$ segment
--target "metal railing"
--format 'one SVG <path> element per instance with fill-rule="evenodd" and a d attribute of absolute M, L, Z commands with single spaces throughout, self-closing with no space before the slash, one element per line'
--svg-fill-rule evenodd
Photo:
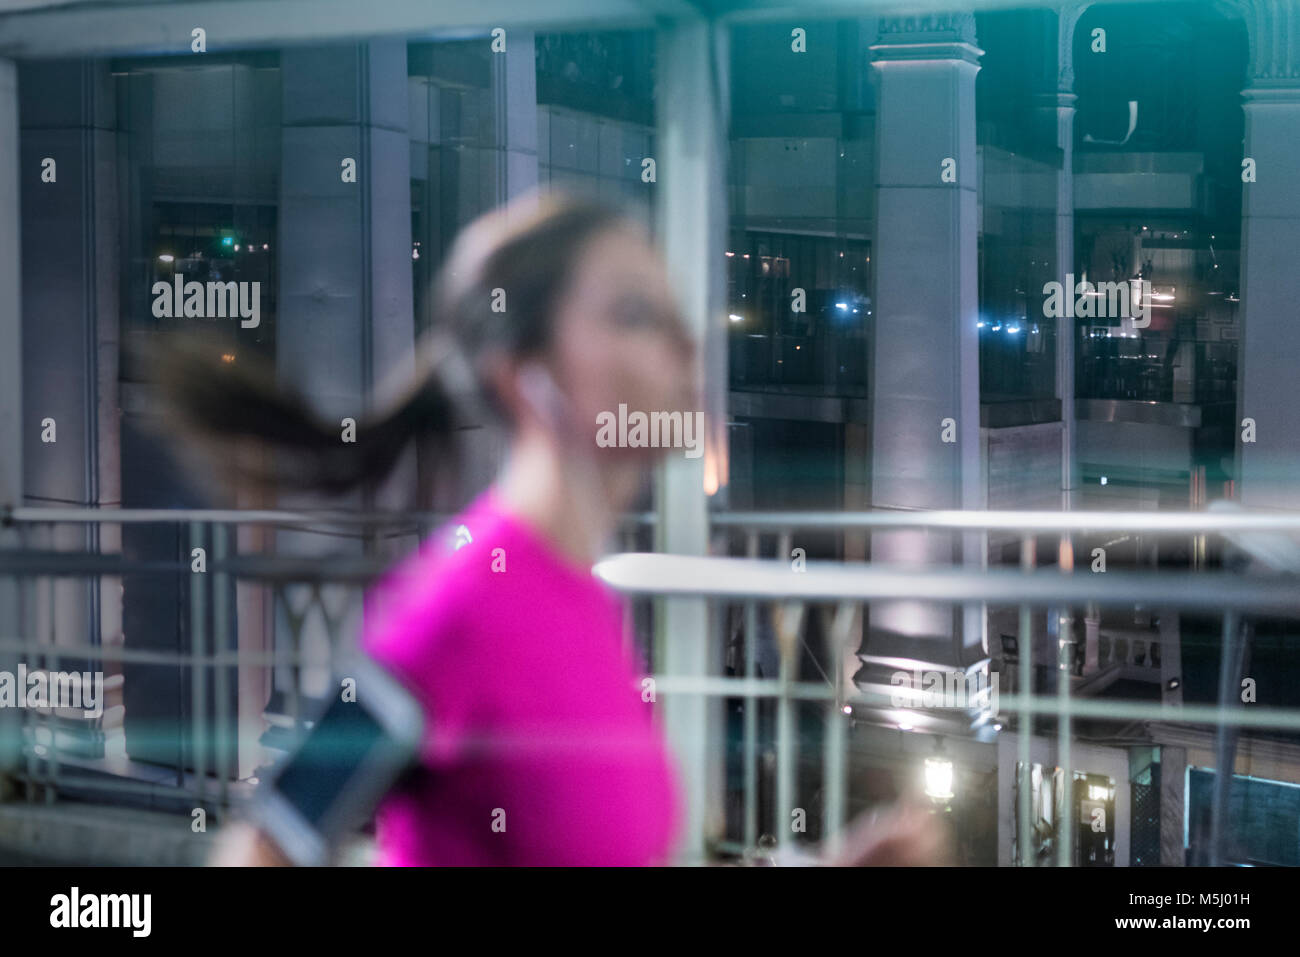
<path fill-rule="evenodd" d="M 1016 727 L 1021 767 L 1029 767 L 1032 719 L 1055 719 L 1058 765 L 1070 771 L 1073 720 L 1084 719 L 1173 722 L 1217 728 L 1221 767 L 1232 768 L 1230 743 L 1239 729 L 1300 732 L 1300 709 L 1232 707 L 1223 694 L 1217 705 L 1174 705 L 1076 698 L 1066 677 L 1052 695 L 1034 694 L 1032 609 L 1147 606 L 1206 611 L 1223 617 L 1225 637 L 1222 682 L 1228 689 L 1241 651 L 1240 623 L 1249 615 L 1300 617 L 1300 592 L 1293 577 L 1233 571 L 1073 573 L 1031 569 L 1036 539 L 1123 532 L 1174 536 L 1219 535 L 1276 568 L 1294 571 L 1296 546 L 1285 535 L 1300 533 L 1300 516 L 1289 513 L 938 512 L 720 513 L 710 519 L 717 535 L 741 534 L 745 558 L 638 554 L 653 514 L 627 517 L 620 553 L 597 564 L 595 572 L 612 587 L 652 605 L 681 599 L 740 605 L 742 642 L 730 674 L 652 674 L 658 695 L 693 695 L 741 703 L 743 796 L 737 840 L 714 840 L 720 852 L 754 853 L 764 833 L 781 842 L 797 790 L 799 751 L 797 708 L 820 707 L 826 714 L 821 752 L 822 835 L 832 837 L 848 817 L 846 708 L 860 721 L 899 711 L 879 688 L 859 688 L 842 666 L 866 610 L 875 602 L 910 600 L 936 604 L 1018 608 L 1020 650 L 1016 694 L 1001 697 L 1001 712 L 975 721 L 985 732 L 998 719 Z M 2 516 L 23 538 L 19 548 L 0 551 L 0 577 L 14 576 L 24 583 L 19 622 L 0 622 L 0 660 L 22 660 L 54 671 L 61 660 L 95 661 L 104 669 L 162 665 L 189 670 L 184 727 L 162 729 L 184 743 L 174 764 L 74 758 L 59 744 L 69 736 L 56 713 L 18 712 L 23 763 L 7 770 L 32 802 L 67 795 L 109 803 L 119 800 L 205 808 L 221 816 L 246 790 L 231 760 L 231 733 L 242 734 L 229 709 L 248 708 L 237 692 L 240 671 L 281 672 L 288 677 L 277 706 L 291 734 L 300 728 L 309 672 L 325 672 L 350 640 L 349 613 L 358 610 L 361 591 L 397 554 L 385 541 L 425 535 L 443 516 L 278 511 L 23 509 Z M 105 641 L 98 621 L 86 621 L 82 640 L 71 640 L 53 608 L 55 580 L 100 580 L 123 576 L 184 576 L 188 619 L 172 649 L 141 649 L 121 641 Z M 855 533 L 903 529 L 935 534 L 1012 532 L 1022 540 L 1022 568 L 904 567 L 812 561 L 796 573 L 787 557 L 796 535 L 810 530 Z M 88 525 L 175 525 L 189 547 L 168 560 L 37 547 L 41 528 Z M 253 528 L 336 537 L 348 542 L 348 554 L 261 554 L 236 547 L 240 530 Z M 288 638 L 257 651 L 238 646 L 235 583 L 248 587 L 273 609 L 263 632 Z M 817 681 L 799 678 L 797 656 L 815 607 L 827 611 L 825 668 Z M 760 756 L 761 702 L 774 708 L 775 813 L 762 814 L 761 781 L 769 773 Z M 770 605 L 779 663 L 776 675 L 759 676 L 760 606 Z M 311 618 L 328 633 L 323 657 L 303 648 Z M 1021 776 L 1019 835 L 1029 834 L 1028 774 Z M 206 575 L 194 574 L 188 556 L 195 547 L 208 550 Z M 1071 862 L 1071 828 L 1061 827 L 1057 862 Z M 763 536 L 775 536 L 779 559 L 759 558 Z M 644 651 L 653 666 L 652 628 L 637 627 Z M 1216 816 L 1214 844 L 1220 854 L 1226 825 Z M 1064 807 L 1070 808 L 1071 775 L 1066 773 Z M 1065 671 L 1068 661 L 1043 662 Z M 724 727 L 701 731 L 717 738 Z"/>

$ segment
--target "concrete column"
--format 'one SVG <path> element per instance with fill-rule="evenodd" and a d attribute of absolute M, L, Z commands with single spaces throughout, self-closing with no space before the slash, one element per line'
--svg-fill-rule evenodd
<path fill-rule="evenodd" d="M 305 393 L 330 417 L 359 416 L 362 397 L 389 373 L 412 368 L 413 334 L 410 220 L 410 171 L 405 40 L 387 40 L 349 46 L 286 50 L 281 55 L 282 121 L 279 308 L 276 348 L 280 377 Z M 355 182 L 344 181 L 342 163 L 355 160 Z"/>
<path fill-rule="evenodd" d="M 22 66 L 21 129 L 23 280 L 24 452 L 26 502 L 30 505 L 113 506 L 121 501 L 118 382 L 119 301 L 116 103 L 107 61 L 40 61 Z M 120 580 L 67 579 L 37 581 L 39 613 L 30 626 L 42 636 L 54 635 L 56 643 L 98 644 L 106 629 L 110 635 L 121 626 Z M 40 529 L 41 545 L 94 552 L 102 545 L 98 526 L 66 525 Z M 120 550 L 120 528 L 102 528 L 105 551 Z M 50 666 L 97 670 L 81 658 Z M 53 442 L 46 441 L 45 421 L 53 419 Z M 112 609 L 106 622 L 99 621 L 103 605 Z M 40 599 L 52 588 L 54 601 Z"/>
<path fill-rule="evenodd" d="M 536 83 L 535 33 L 513 27 L 507 31 L 505 51 L 492 53 L 487 36 L 478 41 L 487 60 L 487 86 L 465 86 L 464 65 L 444 64 L 435 50 L 427 58 L 427 72 L 434 81 L 429 87 L 428 128 L 427 137 L 431 148 L 428 176 L 439 185 L 441 248 L 447 248 L 459 230 L 480 214 L 538 186 L 538 113 Z M 444 69 L 456 78 L 445 85 L 438 83 Z"/>
<path fill-rule="evenodd" d="M 973 14 L 881 19 L 877 44 L 872 47 L 877 86 L 875 284 L 872 439 L 872 504 L 876 509 L 978 508 L 980 493 L 977 248 L 978 228 L 975 110 L 975 82 L 980 51 L 975 45 Z M 872 606 L 870 635 L 860 656 L 866 667 L 857 677 L 872 684 L 896 667 L 880 658 L 904 658 L 952 666 L 984 657 L 978 609 L 965 617 L 946 606 L 896 602 Z M 957 556 L 979 565 L 979 543 L 927 532 L 874 533 L 870 549 L 874 562 L 948 564 Z"/>
<path fill-rule="evenodd" d="M 1294 371 L 1300 364 L 1300 340 L 1294 329 L 1295 304 L 1300 301 L 1300 270 L 1295 269 L 1295 250 L 1300 241 L 1300 195 L 1294 187 L 1300 180 L 1300 153 L 1296 149 L 1296 132 L 1300 127 L 1300 3 L 1295 0 L 1243 0 L 1242 6 L 1248 28 L 1251 83 L 1243 93 L 1245 114 L 1244 158 L 1254 159 L 1257 181 L 1243 184 L 1241 243 L 1241 290 L 1242 340 L 1239 348 L 1237 429 L 1242 502 L 1248 506 L 1271 508 L 1300 508 L 1300 486 L 1296 482 L 1296 464 L 1300 459 L 1300 404 L 1295 403 Z M 1252 418 L 1256 425 L 1256 442 L 1242 442 L 1240 419 Z"/>
<path fill-rule="evenodd" d="M 505 52 L 492 54 L 493 138 L 493 162 L 495 166 L 495 200 L 498 205 L 538 186 L 538 113 L 537 106 L 535 38 L 534 32 L 511 29 L 509 33 Z"/>
<path fill-rule="evenodd" d="M 301 390 L 327 420 L 339 424 L 346 416 L 359 420 L 366 412 L 369 395 L 413 374 L 414 322 L 412 295 L 409 116 L 405 39 L 326 47 L 285 49 L 281 55 L 282 109 L 279 306 L 275 349 L 280 380 Z M 415 458 L 411 453 L 370 502 L 355 496 L 346 504 L 391 509 L 414 505 L 416 485 Z M 331 537 L 281 532 L 276 536 L 278 550 L 305 554 L 338 551 L 343 544 Z M 303 625 L 299 643 L 305 656 L 324 663 L 329 641 L 320 617 L 312 614 Z M 323 694 L 329 680 L 323 666 L 304 670 L 303 691 L 309 695 Z M 288 648 L 289 623 L 282 616 L 276 624 L 276 644 Z M 291 507 L 307 503 L 290 493 L 280 503 Z M 355 182 L 343 174 L 348 160 L 355 162 Z"/>
<path fill-rule="evenodd" d="M 508 28 L 505 52 L 489 52 L 490 86 L 481 92 L 445 91 L 444 97 L 453 97 L 456 107 L 443 113 L 444 170 L 455 172 L 443 177 L 443 209 L 454 211 L 456 219 L 443 222 L 444 248 L 449 248 L 460 228 L 481 214 L 537 188 L 539 180 L 539 131 L 536 77 L 536 40 L 533 31 Z M 467 499 L 493 478 L 503 464 L 508 445 L 506 436 L 490 422 L 466 432 L 462 444 L 467 480 L 457 492 L 458 501 Z M 481 41 L 490 49 L 487 38 Z"/>
<path fill-rule="evenodd" d="M 656 191 L 662 248 L 685 316 L 701 349 L 700 382 L 710 392 L 705 415 L 708 440 L 704 457 L 669 456 L 662 469 L 658 487 L 658 548 L 671 553 L 701 555 L 708 552 L 707 500 L 710 462 L 716 465 L 725 423 L 717 405 L 726 381 L 723 336 L 725 294 L 723 268 L 726 234 L 726 117 L 716 112 L 715 105 L 728 103 L 726 39 L 715 25 L 692 21 L 668 25 L 659 34 L 658 58 L 659 148 Z M 688 814 L 679 854 L 686 863 L 702 862 L 722 793 L 720 755 L 708 749 L 720 730 L 721 711 L 696 694 L 664 698 L 663 717 L 679 763 Z M 700 599 L 665 599 L 657 616 L 656 642 L 665 675 L 698 676 L 714 672 L 708 606 Z"/>
<path fill-rule="evenodd" d="M 19 191 L 19 116 L 17 67 L 12 61 L 0 58 L 0 511 L 23 505 L 23 395 L 21 283 L 21 221 Z M 0 637 L 17 638 L 24 623 L 20 619 L 19 590 L 15 578 L 0 576 Z M 0 773 L 15 765 L 20 756 L 19 713 L 16 709 L 0 709 Z M 0 547 L 13 548 L 21 544 L 16 532 L 0 523 Z M 0 669 L 12 671 L 15 657 L 0 651 Z M 5 796 L 4 784 L 0 780 L 0 800 Z"/>

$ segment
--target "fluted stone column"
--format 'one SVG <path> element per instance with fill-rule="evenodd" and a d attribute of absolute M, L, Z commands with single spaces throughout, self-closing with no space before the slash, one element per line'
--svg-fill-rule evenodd
<path fill-rule="evenodd" d="M 1295 250 L 1300 244 L 1300 99 L 1300 3 L 1295 0 L 1241 0 L 1250 44 L 1250 84 L 1243 92 L 1245 116 L 1244 158 L 1253 159 L 1257 178 L 1243 185 L 1241 244 L 1241 340 L 1238 369 L 1238 436 L 1242 502 L 1251 507 L 1300 508 L 1300 485 L 1296 478 L 1300 461 L 1300 407 L 1295 388 L 1295 370 L 1300 367 L 1300 336 L 1296 335 L 1297 306 L 1300 302 L 1300 272 L 1295 265 Z M 1241 418 L 1252 418 L 1256 426 L 1256 442 L 1242 442 Z"/>
<path fill-rule="evenodd" d="M 282 97 L 279 305 L 276 334 L 276 360 L 280 380 L 304 393 L 329 422 L 341 425 L 343 418 L 362 420 L 373 392 L 387 390 L 397 380 L 408 380 L 414 370 L 414 339 L 407 50 L 405 39 L 386 39 L 357 44 L 284 50 L 281 55 Z M 415 455 L 409 454 L 367 503 L 358 493 L 347 504 L 388 510 L 414 506 L 416 489 Z M 278 551 L 321 555 L 344 549 L 337 537 L 283 530 L 275 536 Z M 324 662 L 330 640 L 321 618 L 313 613 L 301 627 L 298 646 L 311 662 Z M 328 676 L 320 666 L 303 671 L 303 692 L 320 696 L 328 686 Z M 290 620 L 279 610 L 275 641 L 280 648 L 292 648 Z M 279 502 L 283 506 L 320 505 L 319 500 L 286 493 Z M 294 614 L 303 614 L 310 595 L 293 593 Z M 343 600 L 327 586 L 325 603 L 337 609 Z M 344 161 L 355 160 L 355 178 L 344 177 Z M 283 669 L 276 684 L 282 690 L 291 676 Z M 410 545 L 388 540 L 378 547 Z M 359 539 L 352 546 L 360 552 L 366 544 Z"/>
<path fill-rule="evenodd" d="M 876 279 L 872 390 L 872 507 L 879 509 L 933 509 L 979 507 L 980 489 L 977 249 L 978 227 L 975 110 L 975 83 L 981 51 L 975 45 L 973 14 L 881 19 L 873 51 L 877 93 L 877 216 L 873 250 Z M 914 602 L 892 602 L 873 605 L 858 683 L 889 685 L 890 659 L 904 658 L 955 667 L 984 657 L 978 607 L 963 620 L 961 609 Z M 979 565 L 979 543 L 937 533 L 906 531 L 872 535 L 871 555 L 873 562 L 948 564 L 957 556 Z"/>
<path fill-rule="evenodd" d="M 25 498 L 30 506 L 116 507 L 121 501 L 118 381 L 118 236 L 116 100 L 107 61 L 73 60 L 25 63 L 20 72 L 23 272 L 23 381 Z M 52 589 L 52 597 L 30 626 L 41 634 L 53 634 L 57 644 L 93 645 L 120 626 L 121 581 L 67 579 L 39 584 L 40 590 Z M 41 530 L 41 546 L 116 553 L 120 548 L 121 530 L 115 526 L 65 525 Z M 61 666 L 94 671 L 100 665 L 69 658 Z M 54 420 L 56 442 L 44 442 L 42 421 Z M 102 605 L 113 610 L 101 623 Z"/>
<path fill-rule="evenodd" d="M 413 322 L 410 221 L 410 169 L 405 41 L 387 40 L 349 46 L 285 50 L 281 56 L 283 94 L 282 123 L 279 308 L 276 355 L 281 378 L 305 392 L 327 416 L 360 416 L 362 397 L 391 371 L 412 367 Z M 356 160 L 355 183 L 343 180 L 341 165 L 346 158 Z"/>

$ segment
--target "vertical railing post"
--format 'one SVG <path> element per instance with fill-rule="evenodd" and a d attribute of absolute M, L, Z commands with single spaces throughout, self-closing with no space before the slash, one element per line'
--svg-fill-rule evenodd
<path fill-rule="evenodd" d="M 207 603 L 206 575 L 190 574 L 189 579 L 191 634 L 191 724 L 192 756 L 194 768 L 196 805 L 201 807 L 204 801 L 206 772 L 205 739 L 205 683 L 202 662 L 205 646 Z M 190 522 L 189 527 L 190 549 L 204 547 L 203 527 L 200 522 Z"/>
<path fill-rule="evenodd" d="M 758 736 L 758 711 L 761 700 L 749 694 L 745 699 L 743 725 L 744 823 L 744 841 L 746 852 L 756 850 L 758 834 L 758 760 L 757 756 Z M 757 603 L 750 599 L 744 605 L 744 631 L 745 677 L 751 681 L 757 678 L 758 626 Z M 759 532 L 751 528 L 747 534 L 747 557 L 753 559 L 759 556 Z"/>
<path fill-rule="evenodd" d="M 1073 776 L 1071 746 L 1072 722 L 1070 710 L 1070 684 L 1074 644 L 1072 611 L 1067 606 L 1060 614 L 1058 625 L 1057 673 L 1058 685 L 1058 761 L 1062 771 L 1062 816 L 1058 823 L 1058 867 L 1072 867 L 1073 860 L 1075 817 L 1073 810 Z M 1062 534 L 1058 557 L 1059 568 L 1065 575 L 1073 572 L 1073 552 L 1070 537 Z"/>
<path fill-rule="evenodd" d="M 38 718 L 31 723 L 35 726 L 44 724 L 49 737 L 46 765 L 44 796 L 45 804 L 53 804 L 58 781 L 59 767 L 58 753 L 59 745 L 59 734 L 58 719 L 55 710 L 52 708 L 43 721 Z M 56 596 L 56 580 L 52 575 L 49 580 L 47 617 L 48 631 L 44 648 L 32 663 L 45 670 L 48 675 L 52 667 L 57 667 L 58 662 L 56 618 L 57 611 Z M 54 528 L 50 527 L 50 541 L 55 541 Z"/>
<path fill-rule="evenodd" d="M 1021 866 L 1036 866 L 1036 848 L 1031 847 L 1033 821 L 1032 816 L 1031 765 L 1032 716 L 1027 707 L 1027 701 L 1033 690 L 1033 642 L 1031 609 L 1029 605 L 1021 605 L 1019 611 L 1018 645 L 1019 663 L 1017 698 L 1021 703 L 1018 709 L 1018 723 L 1019 803 L 1017 847 Z M 1033 535 L 1027 534 L 1022 538 L 1020 561 L 1022 570 L 1028 574 L 1036 565 L 1036 541 Z"/>
<path fill-rule="evenodd" d="M 704 19 L 667 21 L 658 32 L 656 175 L 656 224 L 667 265 L 699 357 L 696 376 L 704 402 L 705 455 L 693 459 L 676 453 L 667 459 L 659 476 L 657 548 L 672 553 L 703 556 L 708 550 L 707 496 L 719 488 L 725 472 L 725 329 L 721 324 L 725 295 L 723 267 L 726 233 L 726 120 L 728 59 L 723 29 Z M 666 730 L 677 754 L 687 806 L 685 839 L 679 850 L 684 863 L 704 861 L 723 769 L 709 741 L 719 733 L 720 711 L 707 696 L 666 695 L 663 710 Z M 706 600 L 698 598 L 673 598 L 661 601 L 661 613 L 656 615 L 656 643 L 665 674 L 686 677 L 707 676 L 713 656 Z"/>
<path fill-rule="evenodd" d="M 823 806 L 823 839 L 826 853 L 833 854 L 838 850 L 841 831 L 845 820 L 846 751 L 846 717 L 842 710 L 846 700 L 843 661 L 843 650 L 850 639 L 850 634 L 856 614 L 856 605 L 852 602 L 845 601 L 838 604 L 830 632 L 829 651 L 834 694 L 827 708 L 826 717 L 827 724 L 824 743 Z"/>
<path fill-rule="evenodd" d="M 232 595 L 229 576 L 222 566 L 228 555 L 232 528 L 222 523 L 213 523 L 213 556 L 215 561 L 213 614 L 214 620 L 214 682 L 216 731 L 215 736 L 216 757 L 215 768 L 219 792 L 219 806 L 223 812 L 227 805 L 229 773 L 229 688 L 230 666 L 225 659 L 232 645 L 230 629 L 230 602 Z"/>
<path fill-rule="evenodd" d="M 797 774 L 796 720 L 795 707 L 791 694 L 791 686 L 796 676 L 798 642 L 803 623 L 804 609 L 800 603 L 789 603 L 780 608 L 777 625 L 777 636 L 780 653 L 780 693 L 777 706 L 777 746 L 776 765 L 777 781 L 776 822 L 772 833 L 778 846 L 788 841 L 795 805 Z"/>
<path fill-rule="evenodd" d="M 1237 726 L 1227 724 L 1224 720 L 1230 702 L 1236 701 L 1240 688 L 1246 648 L 1246 624 L 1239 613 L 1231 609 L 1224 614 L 1222 631 L 1221 664 L 1218 699 L 1220 715 L 1216 738 L 1216 765 L 1211 820 L 1209 866 L 1222 866 L 1226 855 L 1228 814 L 1231 794 L 1230 787 L 1235 768 L 1235 756 L 1239 730 Z"/>

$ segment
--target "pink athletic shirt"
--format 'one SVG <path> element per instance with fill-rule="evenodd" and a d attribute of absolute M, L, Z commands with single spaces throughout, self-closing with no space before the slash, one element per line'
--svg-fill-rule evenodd
<path fill-rule="evenodd" d="M 427 719 L 419 771 L 385 800 L 376 816 L 381 863 L 392 865 L 643 865 L 667 862 L 680 814 L 672 763 L 654 716 L 655 704 L 641 699 L 642 668 L 624 640 L 621 603 L 587 570 L 565 560 L 522 520 L 505 513 L 490 490 L 386 577 L 368 597 L 362 647 L 417 695 Z M 453 550 L 460 524 L 472 540 Z"/>

